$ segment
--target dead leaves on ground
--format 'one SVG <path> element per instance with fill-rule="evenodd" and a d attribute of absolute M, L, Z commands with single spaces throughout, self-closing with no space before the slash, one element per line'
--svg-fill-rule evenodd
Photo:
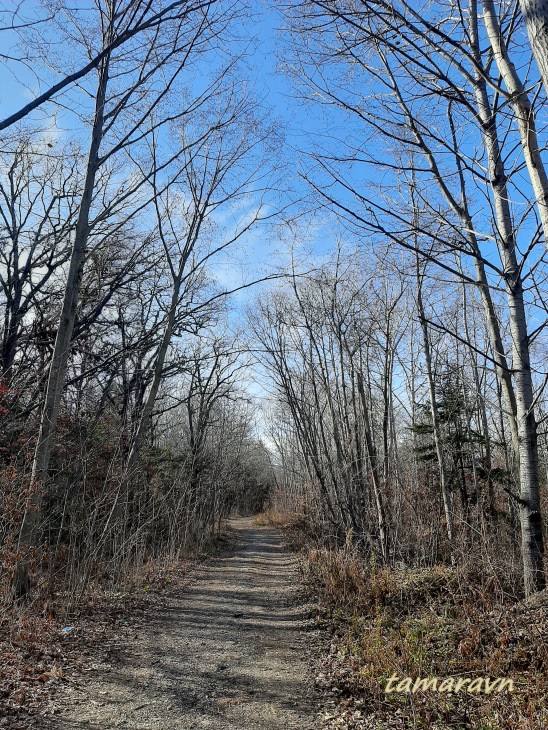
<path fill-rule="evenodd" d="M 80 683 L 89 671 L 109 671 L 119 651 L 129 644 L 139 627 L 146 624 L 145 614 L 153 609 L 156 602 L 164 602 L 164 593 L 183 584 L 188 573 L 189 563 L 184 563 L 156 574 L 144 576 L 143 584 L 149 589 L 144 591 L 142 585 L 138 585 L 130 592 L 106 592 L 98 587 L 88 593 L 86 602 L 73 615 L 59 617 L 63 610 L 34 611 L 31 607 L 7 610 L 0 619 L 0 727 L 27 730 L 32 727 L 41 728 L 40 716 L 55 709 L 57 692 L 60 687 Z M 64 596 L 56 596 L 56 603 L 62 607 Z"/>
<path fill-rule="evenodd" d="M 548 591 L 531 601 L 505 606 L 474 600 L 473 589 L 455 596 L 450 592 L 454 582 L 447 568 L 424 571 L 383 574 L 383 592 L 378 591 L 378 577 L 363 569 L 364 583 L 360 585 L 355 569 L 348 575 L 346 555 L 343 563 L 332 556 L 326 565 L 317 551 L 312 556 L 311 569 L 304 565 L 303 574 L 318 603 L 318 619 L 332 636 L 316 669 L 316 685 L 331 697 L 321 720 L 321 727 L 330 730 L 396 730 L 400 728 L 428 728 L 434 730 L 477 728 L 484 730 L 537 730 L 548 725 Z M 485 694 L 422 692 L 385 694 L 386 681 L 394 672 L 401 678 L 454 677 L 507 677 L 515 680 L 515 693 Z M 352 610 L 348 587 L 358 600 L 356 609 Z M 342 574 L 347 591 L 336 589 Z M 343 603 L 337 604 L 337 594 Z"/>

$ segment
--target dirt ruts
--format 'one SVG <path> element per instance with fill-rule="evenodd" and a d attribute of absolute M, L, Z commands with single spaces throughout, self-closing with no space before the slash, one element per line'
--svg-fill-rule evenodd
<path fill-rule="evenodd" d="M 307 671 L 307 635 L 304 629 L 305 611 L 298 597 L 298 585 L 292 556 L 284 551 L 280 535 L 273 529 L 255 526 L 249 518 L 231 522 L 237 536 L 236 548 L 198 569 L 191 585 L 171 593 L 138 630 L 115 664 L 94 670 L 85 682 L 81 682 L 60 697 L 60 711 L 44 722 L 48 730 L 60 730 L 125 728 L 129 730 L 189 730 L 201 728 L 220 730 L 310 730 L 317 727 L 318 701 Z"/>

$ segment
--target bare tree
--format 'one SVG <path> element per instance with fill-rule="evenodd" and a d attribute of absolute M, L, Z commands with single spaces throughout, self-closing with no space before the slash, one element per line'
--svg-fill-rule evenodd
<path fill-rule="evenodd" d="M 90 140 L 62 308 L 48 380 L 32 474 L 29 501 L 21 529 L 20 544 L 26 556 L 20 563 L 16 572 L 14 590 L 16 596 L 24 595 L 28 588 L 28 562 L 29 548 L 36 545 L 40 516 L 41 488 L 46 481 L 51 450 L 64 384 L 87 249 L 93 225 L 133 199 L 132 216 L 147 206 L 146 202 L 136 203 L 136 197 L 152 174 L 152 169 L 134 179 L 128 190 L 122 185 L 115 199 L 92 217 L 95 186 L 100 170 L 120 157 L 131 158 L 153 133 L 159 134 L 166 125 L 198 111 L 215 93 L 219 93 L 227 70 L 226 64 L 210 85 L 197 91 L 196 97 L 172 110 L 166 106 L 178 89 L 177 85 L 182 72 L 216 41 L 217 33 L 226 27 L 233 8 L 222 9 L 210 3 L 193 5 L 178 2 L 172 5 L 172 12 L 158 16 L 149 30 L 146 43 L 141 43 L 140 36 L 134 32 L 150 9 L 150 3 L 119 3 L 109 0 L 98 5 L 95 27 L 88 37 L 80 35 L 78 14 L 63 8 L 70 34 L 72 30 L 87 53 L 94 45 L 94 35 L 98 40 L 97 84 L 93 94 L 94 102 L 93 118 L 90 127 Z M 161 162 L 165 166 L 181 152 L 177 150 Z M 162 85 L 156 82 L 161 75 Z"/>
<path fill-rule="evenodd" d="M 75 84 L 93 71 L 98 69 L 113 52 L 136 37 L 146 36 L 147 32 L 155 33 L 164 25 L 179 21 L 182 15 L 199 11 L 206 11 L 214 4 L 214 0 L 201 0 L 189 6 L 188 0 L 176 0 L 159 9 L 149 0 L 139 0 L 135 3 L 116 3 L 113 10 L 117 17 L 118 30 L 103 45 L 99 50 L 92 53 L 89 61 L 72 73 L 59 72 L 62 78 L 16 112 L 0 121 L 0 132 L 25 118 L 33 111 L 54 98 L 65 89 Z M 11 15 L 11 22 L 6 24 L 1 30 L 12 30 L 25 32 L 31 29 L 33 33 L 32 39 L 34 44 L 48 45 L 48 38 L 42 35 L 42 27 L 52 22 L 57 12 L 61 12 L 66 8 L 61 0 L 54 11 L 41 17 L 31 19 L 19 18 L 22 10 L 22 3 L 13 10 L 3 9 L 3 15 Z M 24 60 L 20 57 L 3 57 L 7 60 L 32 65 L 31 58 Z"/>
<path fill-rule="evenodd" d="M 243 96 L 234 101 L 235 95 L 229 94 L 225 105 L 209 120 L 199 122 L 204 129 L 198 145 L 183 149 L 178 164 L 182 163 L 181 171 L 173 175 L 169 185 L 163 184 L 161 192 L 156 174 L 151 177 L 151 194 L 155 208 L 158 232 L 170 277 L 171 295 L 165 318 L 164 328 L 152 371 L 151 382 L 128 460 L 128 474 L 132 471 L 147 431 L 165 370 L 168 351 L 176 330 L 180 332 L 196 324 L 193 309 L 189 304 L 195 297 L 193 290 L 211 259 L 237 243 L 260 221 L 272 217 L 272 213 L 264 213 L 262 203 L 252 200 L 253 209 L 250 215 L 243 215 L 233 230 L 224 231 L 213 223 L 216 216 L 220 216 L 225 209 L 261 195 L 264 182 L 272 170 L 262 148 L 271 131 L 265 124 L 262 129 L 252 100 Z M 154 160 L 157 153 L 154 143 L 150 154 Z M 181 132 L 184 141 L 190 136 L 184 128 Z"/>
<path fill-rule="evenodd" d="M 6 173 L 0 183 L 0 213 L 2 224 L 2 242 L 0 257 L 3 267 L 0 275 L 4 312 L 1 366 L 3 377 L 9 380 L 12 375 L 21 337 L 26 328 L 24 320 L 39 319 L 39 312 L 45 309 L 51 292 L 49 286 L 70 254 L 70 237 L 75 221 L 78 174 L 78 154 L 63 154 L 50 143 L 33 140 L 31 134 L 22 132 L 2 153 Z"/>
<path fill-rule="evenodd" d="M 315 0 L 301 4 L 293 22 L 308 41 L 298 48 L 299 77 L 316 96 L 366 126 L 363 144 L 358 137 L 342 142 L 345 151 L 321 149 L 314 154 L 314 174 L 306 175 L 316 193 L 355 232 L 380 234 L 411 251 L 415 227 L 400 204 L 402 179 L 416 191 L 419 186 L 421 206 L 437 224 L 419 228 L 429 242 L 419 253 L 453 276 L 479 288 L 491 337 L 491 347 L 504 392 L 519 467 L 523 565 L 526 594 L 544 587 L 542 534 L 539 510 L 539 480 L 534 407 L 536 400 L 530 362 L 527 304 L 524 297 L 524 260 L 518 262 L 516 232 L 520 226 L 513 220 L 508 206 L 510 177 L 505 171 L 497 122 L 502 119 L 508 134 L 517 120 L 519 139 L 538 205 L 536 210 L 545 231 L 545 174 L 537 141 L 531 103 L 510 61 L 506 41 L 512 37 L 512 23 L 501 28 L 492 3 L 483 3 L 483 16 L 496 60 L 506 88 L 501 88 L 479 46 L 476 3 L 470 2 L 465 10 L 459 3 L 461 21 L 453 25 L 435 5 L 420 11 L 408 3 L 327 3 Z M 491 192 L 486 198 L 486 210 L 492 213 L 490 233 L 499 248 L 500 267 L 482 251 L 482 235 L 477 233 L 489 225 L 482 210 L 471 206 L 466 184 L 481 179 L 489 184 Z M 373 162 L 388 171 L 382 193 L 359 186 L 347 163 Z M 507 364 L 497 310 L 493 301 L 500 279 L 504 282 L 512 353 L 512 371 Z M 488 162 L 488 176 L 482 172 L 480 160 L 470 156 L 460 141 L 465 129 L 479 132 Z M 475 278 L 453 266 L 447 255 L 452 251 L 469 256 L 475 269 Z M 367 141 L 370 133 L 385 140 L 388 159 L 383 160 Z M 325 72 L 327 62 L 343 66 L 350 76 L 338 76 L 335 65 Z M 433 180 L 448 208 L 444 209 L 429 183 Z M 539 239 L 534 232 L 527 245 L 530 252 Z M 368 87 L 374 90 L 365 103 L 361 90 Z M 430 94 L 437 99 L 436 111 L 428 102 Z M 507 116 L 504 109 L 510 104 L 515 116 Z"/>

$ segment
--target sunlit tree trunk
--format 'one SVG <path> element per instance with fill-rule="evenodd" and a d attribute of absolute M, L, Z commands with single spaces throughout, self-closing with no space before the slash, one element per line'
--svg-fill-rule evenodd
<path fill-rule="evenodd" d="M 518 429 L 520 478 L 520 515 L 525 594 L 528 595 L 543 588 L 545 584 L 543 557 L 544 550 L 540 509 L 537 428 L 534 411 L 534 399 L 529 347 L 527 322 L 520 268 L 517 261 L 515 236 L 509 201 L 506 172 L 500 149 L 495 115 L 490 105 L 484 80 L 478 74 L 475 91 L 489 163 L 489 177 L 493 193 L 495 214 L 498 233 L 497 242 L 504 270 L 509 312 L 512 343 L 512 360 L 515 388 L 517 425 Z M 471 13 L 471 31 L 473 48 L 479 49 L 479 34 Z M 491 40 L 493 37 L 493 18 L 490 22 L 487 17 L 486 22 Z M 484 8 L 492 9 L 492 2 L 484 2 Z"/>
<path fill-rule="evenodd" d="M 509 95 L 509 100 L 513 108 L 516 118 L 524 157 L 532 187 L 537 201 L 539 214 L 544 234 L 545 242 L 548 247 L 548 176 L 541 156 L 535 121 L 535 116 L 531 102 L 524 86 L 508 53 L 496 13 L 493 0 L 482 0 L 483 16 L 486 30 L 496 63 Z"/>
<path fill-rule="evenodd" d="M 548 0 L 520 0 L 520 6 L 531 45 L 542 79 L 546 93 L 548 94 Z"/>

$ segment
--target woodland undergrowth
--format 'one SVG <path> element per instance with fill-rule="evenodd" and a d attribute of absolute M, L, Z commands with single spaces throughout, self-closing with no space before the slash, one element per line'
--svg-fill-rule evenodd
<path fill-rule="evenodd" d="M 68 591 L 47 594 L 45 578 L 34 600 L 15 604 L 5 601 L 0 619 L 0 727 L 3 719 L 14 730 L 25 730 L 40 718 L 46 707 L 50 713 L 55 707 L 55 696 L 61 686 L 73 683 L 78 676 L 92 670 L 109 671 L 119 648 L 125 645 L 148 613 L 154 612 L 156 602 L 165 600 L 169 591 L 185 584 L 193 565 L 210 557 L 231 539 L 225 528 L 221 537 L 212 538 L 195 550 L 191 550 L 176 560 L 165 557 L 150 560 L 134 568 L 125 578 L 118 576 L 115 582 L 106 574 L 96 573 L 77 602 Z"/>
<path fill-rule="evenodd" d="M 530 601 L 519 600 L 519 579 L 503 559 L 474 552 L 454 565 L 435 564 L 429 567 L 385 566 L 362 555 L 349 538 L 342 547 L 326 547 L 309 540 L 313 532 L 303 516 L 264 515 L 259 521 L 281 527 L 293 548 L 298 550 L 301 578 L 314 605 L 318 623 L 327 629 L 327 640 L 314 681 L 338 699 L 336 711 L 324 715 L 325 726 L 336 728 L 412 728 L 496 730 L 537 730 L 548 727 L 548 596 L 545 590 Z M 515 691 L 485 693 L 421 691 L 385 693 L 387 682 L 394 674 L 401 678 L 512 678 Z"/>

